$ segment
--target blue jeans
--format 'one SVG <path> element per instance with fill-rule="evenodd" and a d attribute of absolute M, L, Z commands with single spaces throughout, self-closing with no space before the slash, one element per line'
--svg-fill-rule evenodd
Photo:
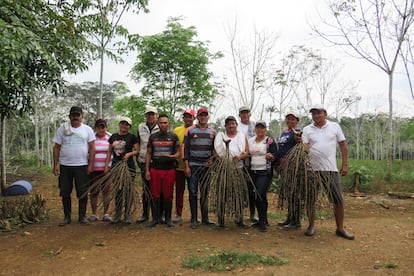
<path fill-rule="evenodd" d="M 257 191 L 258 195 L 256 198 L 256 206 L 258 211 L 259 219 L 259 223 L 267 223 L 267 213 L 268 207 L 267 192 L 271 183 L 272 177 L 272 175 L 266 170 L 262 170 L 264 171 L 251 171 L 251 175 L 252 179 Z"/>
<path fill-rule="evenodd" d="M 198 186 L 200 181 L 202 181 L 208 169 L 207 167 L 203 166 L 190 166 L 191 174 L 188 181 L 189 198 L 192 220 L 193 221 L 197 221 L 197 199 L 198 191 L 199 187 Z M 200 204 L 202 217 L 202 221 L 204 222 L 208 221 L 208 201 L 209 183 L 204 183 L 205 186 L 200 187 Z"/>
<path fill-rule="evenodd" d="M 204 166 L 190 166 L 191 174 L 188 181 L 189 199 L 189 200 L 193 199 L 195 200 L 197 199 L 198 191 L 198 185 L 200 180 L 202 180 L 206 173 L 208 168 Z M 201 198 L 203 197 L 202 195 L 207 195 L 208 193 L 208 188 L 206 187 L 201 187 Z"/>

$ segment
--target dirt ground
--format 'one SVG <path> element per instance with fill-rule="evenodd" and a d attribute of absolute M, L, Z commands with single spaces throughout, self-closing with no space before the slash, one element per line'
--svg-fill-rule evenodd
<path fill-rule="evenodd" d="M 413 255 L 414 251 L 414 199 L 394 199 L 384 195 L 371 195 L 361 198 L 346 195 L 346 229 L 357 236 L 353 242 L 334 236 L 335 226 L 333 217 L 317 222 L 315 237 L 306 237 L 303 233 L 307 222 L 302 220 L 302 229 L 288 231 L 278 228 L 277 221 L 283 217 L 283 211 L 275 209 L 275 198 L 270 196 L 270 226 L 267 233 L 258 232 L 255 228 L 241 229 L 229 221 L 225 229 L 217 230 L 212 227 L 202 226 L 194 230 L 190 228 L 188 202 L 185 200 L 183 224 L 168 229 L 165 225 L 159 225 L 153 229 L 134 223 L 130 225 L 113 225 L 99 221 L 87 226 L 82 226 L 77 223 L 77 203 L 73 204 L 73 223 L 64 227 L 57 226 L 63 216 L 55 177 L 51 176 L 37 176 L 30 180 L 34 188 L 32 193 L 40 193 L 46 198 L 50 216 L 49 221 L 27 226 L 11 233 L 0 233 L 0 275 L 200 275 L 234 274 L 239 275 L 414 275 Z M 279 266 L 264 266 L 260 265 L 219 273 L 213 273 L 200 270 L 193 270 L 181 267 L 183 259 L 192 256 L 207 256 L 227 250 L 234 250 L 240 252 L 251 252 L 274 256 L 287 262 Z M 210 214 L 210 218 L 214 219 L 214 214 Z"/>

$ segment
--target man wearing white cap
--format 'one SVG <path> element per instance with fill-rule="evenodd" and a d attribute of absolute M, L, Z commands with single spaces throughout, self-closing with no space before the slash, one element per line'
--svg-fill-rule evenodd
<path fill-rule="evenodd" d="M 157 124 L 157 115 L 158 113 L 156 108 L 151 106 L 147 106 L 145 112 L 145 122 L 139 124 L 137 132 L 137 136 L 139 145 L 139 155 L 137 161 L 141 171 L 141 176 L 143 188 L 142 196 L 143 212 L 141 217 L 137 221 L 137 223 L 143 223 L 149 219 L 149 211 L 150 193 L 149 195 L 150 187 L 150 182 L 146 178 L 145 159 L 149 137 L 151 134 L 159 132 L 159 128 Z"/>
<path fill-rule="evenodd" d="M 347 159 L 347 147 L 345 141 L 345 137 L 339 124 L 326 119 L 327 113 L 326 108 L 318 106 L 310 109 L 312 116 L 313 124 L 306 126 L 303 130 L 302 139 L 305 146 L 309 153 L 309 158 L 312 170 L 319 174 L 321 179 L 328 179 L 322 183 L 314 183 L 313 187 L 318 189 L 322 184 L 328 189 L 331 203 L 333 201 L 336 226 L 336 235 L 346 239 L 353 240 L 354 236 L 346 231 L 343 224 L 344 218 L 344 199 L 342 193 L 342 188 L 339 182 L 338 171 L 336 156 L 336 146 L 339 145 L 342 159 L 340 172 L 342 176 L 346 175 L 348 170 Z M 304 235 L 310 236 L 314 236 L 315 206 L 314 198 L 307 198 L 309 225 Z"/>
<path fill-rule="evenodd" d="M 247 138 L 248 139 L 256 135 L 255 132 L 255 122 L 254 122 L 250 120 L 251 116 L 251 111 L 250 107 L 246 106 L 241 106 L 239 109 L 239 113 L 240 123 L 237 128 L 237 130 L 242 132 Z M 255 201 L 256 201 L 255 197 L 255 193 L 252 188 L 252 185 L 248 185 L 249 189 L 248 191 L 249 193 L 249 201 L 250 215 L 250 219 L 253 223 L 258 221 L 258 217 L 256 215 Z M 245 167 L 248 168 L 250 167 L 250 158 L 246 158 L 244 161 Z"/>

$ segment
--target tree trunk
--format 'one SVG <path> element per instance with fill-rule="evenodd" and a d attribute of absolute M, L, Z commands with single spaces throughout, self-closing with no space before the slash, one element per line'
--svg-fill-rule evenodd
<path fill-rule="evenodd" d="M 99 103 L 98 118 L 103 118 L 103 81 L 104 61 L 104 50 L 105 44 L 104 46 L 105 32 L 105 28 L 102 29 L 101 39 L 100 43 L 101 43 L 99 51 L 100 51 L 100 88 Z M 101 14 L 101 23 L 103 27 L 105 23 L 104 15 Z"/>
<path fill-rule="evenodd" d="M 6 188 L 6 153 L 5 155 L 6 149 L 6 144 L 5 142 L 6 138 L 5 134 L 6 126 L 6 119 L 2 114 L 0 117 L 0 140 L 1 144 L 0 153 L 0 157 L 1 177 L 1 184 L 0 182 L 1 188 L 1 192 L 2 196 L 5 192 Z"/>
<path fill-rule="evenodd" d="M 392 95 L 393 89 L 393 75 L 392 71 L 389 75 L 389 87 L 388 85 L 389 93 L 389 121 L 388 119 L 389 125 L 389 138 L 387 144 L 387 156 L 386 169 L 386 173 L 385 180 L 389 182 L 391 179 L 391 172 L 392 156 L 392 152 L 393 132 L 393 99 Z"/>
<path fill-rule="evenodd" d="M 34 144 L 35 142 L 35 153 L 37 165 L 37 167 L 40 167 L 41 165 L 41 157 L 39 143 L 40 140 L 39 135 L 39 108 L 38 103 L 35 99 L 34 104 L 34 123 L 35 139 Z"/>

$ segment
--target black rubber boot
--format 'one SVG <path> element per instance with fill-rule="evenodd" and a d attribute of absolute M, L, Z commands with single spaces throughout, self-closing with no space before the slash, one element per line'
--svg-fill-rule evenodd
<path fill-rule="evenodd" d="M 158 199 L 153 199 L 151 203 L 151 210 L 153 219 L 151 223 L 147 226 L 153 228 L 154 227 L 158 224 L 159 224 L 160 220 L 159 209 L 160 211 L 160 200 Z"/>
<path fill-rule="evenodd" d="M 169 202 L 165 201 L 164 202 L 163 207 L 164 205 L 165 219 L 165 223 L 166 223 L 168 227 L 172 227 L 176 226 L 172 223 L 171 219 L 172 209 L 172 201 Z"/>
<path fill-rule="evenodd" d="M 64 214 L 64 218 L 62 222 L 58 224 L 60 225 L 58 226 L 64 226 L 71 223 L 71 198 L 69 197 L 62 197 L 62 202 Z"/>
<path fill-rule="evenodd" d="M 199 223 L 197 219 L 198 208 L 197 205 L 197 198 L 191 198 L 189 201 L 190 205 L 191 219 L 191 228 L 196 229 Z"/>
<path fill-rule="evenodd" d="M 212 225 L 216 223 L 214 222 L 209 220 L 208 215 L 208 199 L 206 198 L 202 199 L 200 199 L 201 210 L 202 218 L 202 224 L 207 225 Z"/>
<path fill-rule="evenodd" d="M 143 192 L 142 200 L 143 210 L 142 216 L 137 220 L 137 223 L 141 223 L 146 222 L 149 218 L 149 199 L 147 194 L 145 193 L 147 192 Z"/>
<path fill-rule="evenodd" d="M 78 215 L 79 213 L 79 223 L 83 225 L 88 225 L 90 224 L 86 217 L 87 201 L 87 197 L 80 199 L 79 200 L 79 210 Z"/>
<path fill-rule="evenodd" d="M 224 222 L 225 224 L 224 216 L 220 215 L 218 217 L 218 221 L 216 225 L 217 228 L 223 228 L 225 227 Z"/>
<path fill-rule="evenodd" d="M 290 210 L 290 223 L 284 226 L 283 227 L 288 230 L 293 229 L 297 229 L 301 227 L 301 222 L 300 218 L 301 214 L 301 209 L 300 202 L 294 202 L 296 203 L 292 204 L 294 206 L 293 210 Z"/>

